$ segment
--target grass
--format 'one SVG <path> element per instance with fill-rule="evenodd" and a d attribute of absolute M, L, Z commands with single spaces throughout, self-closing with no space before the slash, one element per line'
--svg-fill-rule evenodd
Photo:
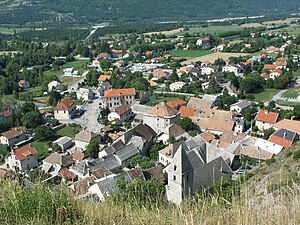
<path fill-rule="evenodd" d="M 65 126 L 65 127 L 57 131 L 57 135 L 62 136 L 67 136 L 71 138 L 74 138 L 77 133 L 79 133 L 82 129 L 81 127 L 77 127 Z"/>
<path fill-rule="evenodd" d="M 205 51 L 197 50 L 172 50 L 174 51 L 170 51 L 170 54 L 174 55 L 173 56 L 185 58 L 189 59 L 197 57 L 205 56 L 206 55 L 211 54 L 211 51 L 207 51 L 203 50 Z"/>
<path fill-rule="evenodd" d="M 289 90 L 285 92 L 282 96 L 286 98 L 297 98 L 299 94 L 297 91 L 293 90 Z"/>
<path fill-rule="evenodd" d="M 16 33 L 14 32 L 19 33 L 30 30 L 30 28 L 16 28 L 4 27 L 0 27 L 0 33 L 5 34 L 13 34 Z"/>
<path fill-rule="evenodd" d="M 7 145 L 0 144 L 0 154 L 1 156 L 5 156 L 9 154 L 9 151 Z"/>
<path fill-rule="evenodd" d="M 266 101 L 270 101 L 274 95 L 275 95 L 280 91 L 276 89 L 266 89 L 263 91 L 258 93 L 254 93 L 253 96 L 255 97 L 254 100 L 255 101 L 260 102 L 260 101 L 264 102 Z"/>
<path fill-rule="evenodd" d="M 67 68 L 71 68 L 72 67 L 76 70 L 80 71 L 81 75 L 86 69 L 87 64 L 88 66 L 89 61 L 79 60 L 74 60 L 76 61 L 68 62 L 62 66 L 63 69 Z"/>
<path fill-rule="evenodd" d="M 294 107 L 300 105 L 300 103 L 294 102 L 288 102 L 281 100 L 276 101 L 277 104 L 284 106 L 290 107 Z"/>
<path fill-rule="evenodd" d="M 37 156 L 38 160 L 41 160 L 45 158 L 50 154 L 48 150 L 48 148 L 46 142 L 43 142 L 39 140 L 36 140 L 31 143 L 31 144 L 37 151 L 38 152 Z"/>

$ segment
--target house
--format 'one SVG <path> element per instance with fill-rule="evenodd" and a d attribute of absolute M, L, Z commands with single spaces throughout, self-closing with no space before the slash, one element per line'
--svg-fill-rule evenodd
<path fill-rule="evenodd" d="M 190 65 L 182 67 L 178 69 L 177 70 L 177 74 L 179 77 L 183 75 L 184 74 L 189 74 L 193 75 L 197 77 L 201 74 L 201 70 L 193 65 Z"/>
<path fill-rule="evenodd" d="M 87 100 L 93 99 L 94 95 L 94 94 L 92 90 L 93 89 L 87 88 L 80 88 L 76 91 L 76 95 L 77 99 L 81 99 L 85 101 L 89 101 Z"/>
<path fill-rule="evenodd" d="M 187 104 L 188 103 L 181 99 L 176 99 L 168 102 L 167 101 L 167 105 L 177 110 L 179 110 L 181 106 L 186 106 Z"/>
<path fill-rule="evenodd" d="M 43 160 L 42 170 L 46 173 L 49 174 L 54 177 L 54 176 L 58 176 L 59 172 L 64 168 L 67 168 L 71 166 L 74 162 L 72 155 L 68 155 L 60 154 L 56 152 L 53 153 Z"/>
<path fill-rule="evenodd" d="M 218 149 L 210 144 L 204 145 L 206 144 L 202 141 L 191 140 L 186 142 L 181 142 L 175 143 L 167 154 L 172 157 L 169 164 L 165 169 L 168 175 L 168 183 L 166 191 L 167 199 L 176 204 L 180 204 L 184 198 L 191 196 L 196 193 L 212 187 L 215 181 L 224 176 L 227 177 L 231 177 L 233 173 L 232 170 L 226 161 L 229 157 L 234 157 L 234 155 Z"/>
<path fill-rule="evenodd" d="M 205 38 L 199 38 L 196 43 L 197 46 L 210 47 L 210 39 L 207 37 L 203 37 Z"/>
<path fill-rule="evenodd" d="M 111 57 L 109 53 L 103 52 L 104 53 L 100 53 L 97 57 L 97 59 L 102 60 L 109 60 Z"/>
<path fill-rule="evenodd" d="M 245 100 L 239 100 L 239 101 L 235 103 L 230 106 L 230 111 L 233 112 L 237 112 L 238 114 L 242 113 L 240 112 L 245 109 L 250 107 L 251 105 L 251 103 Z"/>
<path fill-rule="evenodd" d="M 260 109 L 258 113 L 255 118 L 256 122 L 256 126 L 257 126 L 259 130 L 265 130 L 271 128 L 277 122 L 279 115 L 279 113 L 273 112 L 266 110 Z"/>
<path fill-rule="evenodd" d="M 201 67 L 201 75 L 210 75 L 214 73 L 215 73 L 216 69 L 214 66 L 208 65 L 209 66 L 205 66 Z"/>
<path fill-rule="evenodd" d="M 176 141 L 177 141 L 182 138 L 186 138 L 190 137 L 186 131 L 182 129 L 179 125 L 175 124 L 171 124 L 171 125 L 167 127 L 164 131 L 159 134 L 158 133 L 157 142 L 162 142 L 164 144 L 168 144 L 168 141 L 170 137 L 174 137 Z"/>
<path fill-rule="evenodd" d="M 104 96 L 104 92 L 107 90 L 111 89 L 112 87 L 112 86 L 109 82 L 105 81 L 106 82 L 102 82 L 101 85 L 100 83 L 96 91 L 96 94 L 101 97 L 102 96 Z"/>
<path fill-rule="evenodd" d="M 223 80 L 225 76 L 226 75 L 222 72 L 215 72 L 211 75 L 215 78 L 216 82 L 221 83 L 222 83 Z"/>
<path fill-rule="evenodd" d="M 122 58 L 123 57 L 123 53 L 122 50 L 112 50 L 112 58 Z"/>
<path fill-rule="evenodd" d="M 171 84 L 170 83 L 169 89 L 172 91 L 177 91 L 182 89 L 182 87 L 187 83 L 180 81 L 176 82 L 175 82 Z"/>
<path fill-rule="evenodd" d="M 48 90 L 49 92 L 53 90 L 59 92 L 63 91 L 65 90 L 65 86 L 61 83 L 57 81 L 53 81 L 49 83 L 48 86 Z"/>
<path fill-rule="evenodd" d="M 150 110 L 152 108 L 149 106 L 137 104 L 135 104 L 130 108 L 132 108 L 132 112 L 133 112 L 135 116 L 134 119 L 134 123 L 137 124 L 143 123 L 143 117 L 144 113 Z"/>
<path fill-rule="evenodd" d="M 269 78 L 273 79 L 273 80 L 277 77 L 281 76 L 283 73 L 283 71 L 279 69 L 275 69 L 274 71 L 273 69 L 269 75 Z"/>
<path fill-rule="evenodd" d="M 4 112 L 0 112 L 0 124 L 8 125 L 8 126 L 13 124 L 13 113 L 10 111 L 2 111 Z"/>
<path fill-rule="evenodd" d="M 237 133 L 243 133 L 245 131 L 246 125 L 243 117 L 235 117 L 233 118 L 234 124 L 234 131 Z"/>
<path fill-rule="evenodd" d="M 20 80 L 18 83 L 19 87 L 23 89 L 27 89 L 30 88 L 30 84 L 29 81 L 25 80 Z"/>
<path fill-rule="evenodd" d="M 27 138 L 24 132 L 20 130 L 16 129 L 12 129 L 5 132 L 1 133 L 0 139 L 0 143 L 4 145 L 8 145 L 8 146 L 12 147 L 17 144 L 26 140 Z"/>
<path fill-rule="evenodd" d="M 92 61 L 92 66 L 93 68 L 100 69 L 101 68 L 100 61 L 96 59 Z"/>
<path fill-rule="evenodd" d="M 109 75 L 100 75 L 98 79 L 99 83 L 100 84 L 106 82 L 108 80 L 110 80 L 111 76 Z"/>
<path fill-rule="evenodd" d="M 80 76 L 80 72 L 78 70 L 74 70 L 74 68 L 67 68 L 63 70 L 64 74 L 64 76 Z"/>
<path fill-rule="evenodd" d="M 93 140 L 95 140 L 99 145 L 101 141 L 101 137 L 100 135 L 93 132 L 87 131 L 80 131 L 79 133 L 75 135 L 74 139 L 73 139 L 75 143 L 75 148 L 78 150 L 85 151 L 88 144 Z"/>
<path fill-rule="evenodd" d="M 209 89 L 210 82 L 209 84 L 209 82 L 205 82 L 201 84 L 202 90 L 204 91 Z"/>
<path fill-rule="evenodd" d="M 101 98 L 102 104 L 102 108 L 108 108 L 111 110 L 112 110 L 117 107 L 123 105 L 121 104 L 134 105 L 136 102 L 135 97 L 136 93 L 134 88 L 127 88 L 125 89 L 112 89 L 106 90 L 105 89 L 104 94 Z"/>
<path fill-rule="evenodd" d="M 158 87 L 158 83 L 152 80 L 148 80 L 148 81 L 150 85 L 150 87 L 154 88 Z"/>
<path fill-rule="evenodd" d="M 218 97 L 217 95 L 205 94 L 204 94 L 202 98 L 203 102 L 204 101 L 212 102 L 213 103 L 213 107 L 217 101 Z"/>
<path fill-rule="evenodd" d="M 226 65 L 222 67 L 222 72 L 227 73 L 231 72 L 235 74 L 235 76 L 241 76 L 241 73 L 243 73 L 243 67 L 241 65 L 237 64 L 229 64 L 231 65 Z"/>
<path fill-rule="evenodd" d="M 279 129 L 286 129 L 294 132 L 298 134 L 299 136 L 300 134 L 300 121 L 296 120 L 295 120 L 284 119 L 274 124 L 274 128 L 278 130 Z"/>
<path fill-rule="evenodd" d="M 276 69 L 276 65 L 274 64 L 265 64 L 264 67 L 265 70 L 275 70 Z"/>
<path fill-rule="evenodd" d="M 162 102 L 152 108 L 143 115 L 143 119 L 144 123 L 152 127 L 156 133 L 160 133 L 170 125 L 173 124 L 177 124 L 179 121 L 180 117 L 180 113 L 176 110 L 167 105 L 165 102 Z"/>
<path fill-rule="evenodd" d="M 154 79 L 155 78 L 160 79 L 164 78 L 168 79 L 171 75 L 172 71 L 168 70 L 156 69 L 157 70 L 153 70 L 152 74 Z"/>
<path fill-rule="evenodd" d="M 288 148 L 294 143 L 298 140 L 299 140 L 299 138 L 298 134 L 292 131 L 285 129 L 281 129 L 276 131 L 270 136 L 269 141 L 270 141 L 279 145 L 283 146 L 284 148 Z"/>
<path fill-rule="evenodd" d="M 199 128 L 202 132 L 209 131 L 214 134 L 218 135 L 222 135 L 224 133 L 228 132 L 233 131 L 235 124 L 235 122 L 230 119 L 219 118 L 215 117 L 209 118 L 205 118 L 197 117 L 197 120 L 196 118 L 195 123 Z"/>
<path fill-rule="evenodd" d="M 108 120 L 111 122 L 112 121 L 119 120 L 121 123 L 129 120 L 133 115 L 132 110 L 129 105 L 125 104 L 122 104 L 116 108 L 111 112 L 110 112 L 108 116 Z"/>
<path fill-rule="evenodd" d="M 61 102 L 57 104 L 57 105 L 54 109 L 54 115 L 55 119 L 60 120 L 69 120 L 73 118 L 75 114 L 76 110 L 75 100 L 70 99 L 66 99 Z"/>
<path fill-rule="evenodd" d="M 63 151 L 65 151 L 73 146 L 74 144 L 72 140 L 72 138 L 65 136 L 63 137 L 61 137 L 54 141 L 53 143 L 58 145 L 62 150 Z"/>
<path fill-rule="evenodd" d="M 6 167 L 14 171 L 19 172 L 25 172 L 30 170 L 38 166 L 37 156 L 37 152 L 35 148 L 34 148 L 30 145 L 26 145 L 14 150 L 12 150 L 10 154 L 5 160 Z"/>

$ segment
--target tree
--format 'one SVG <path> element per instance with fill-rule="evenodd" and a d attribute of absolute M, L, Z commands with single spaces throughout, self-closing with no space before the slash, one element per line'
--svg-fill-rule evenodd
<path fill-rule="evenodd" d="M 98 156 L 99 149 L 99 145 L 96 140 L 93 140 L 87 145 L 86 150 L 85 152 L 87 156 L 93 158 L 97 158 Z"/>
<path fill-rule="evenodd" d="M 47 126 L 45 126 L 41 125 L 43 126 L 38 126 L 34 131 L 35 136 L 33 136 L 37 139 L 49 140 L 53 139 L 54 135 L 55 137 L 55 133 L 54 131 L 51 127 Z"/>
<path fill-rule="evenodd" d="M 176 142 L 176 140 L 174 136 L 172 135 L 171 135 L 168 140 L 167 140 L 169 144 L 172 144 Z"/>
<path fill-rule="evenodd" d="M 30 112 L 34 111 L 36 108 L 35 104 L 31 101 L 28 101 L 24 103 L 21 107 L 21 112 L 23 115 Z"/>
<path fill-rule="evenodd" d="M 58 102 L 62 99 L 62 97 L 60 93 L 53 90 L 51 90 L 50 95 L 48 100 L 48 104 L 52 106 L 56 106 Z"/>
<path fill-rule="evenodd" d="M 132 167 L 139 166 L 143 169 L 147 169 L 155 166 L 155 165 L 151 160 L 150 158 L 146 156 L 137 155 L 133 157 L 130 161 L 130 166 Z"/>
<path fill-rule="evenodd" d="M 194 125 L 191 118 L 186 118 L 188 117 L 180 119 L 179 124 L 179 126 L 183 127 L 181 128 L 183 129 L 187 132 L 188 132 L 194 129 Z"/>
<path fill-rule="evenodd" d="M 300 105 L 299 104 L 295 106 L 293 112 L 294 112 L 294 116 L 298 119 L 300 119 Z"/>
<path fill-rule="evenodd" d="M 266 129 L 264 132 L 263 138 L 267 140 L 267 138 L 268 140 L 270 136 L 275 132 L 274 128 L 268 128 L 270 129 Z"/>
<path fill-rule="evenodd" d="M 23 126 L 24 126 L 29 129 L 31 128 L 35 128 L 42 124 L 42 120 L 40 112 L 38 110 L 34 110 L 34 111 L 29 112 L 24 115 L 22 119 L 22 122 Z"/>

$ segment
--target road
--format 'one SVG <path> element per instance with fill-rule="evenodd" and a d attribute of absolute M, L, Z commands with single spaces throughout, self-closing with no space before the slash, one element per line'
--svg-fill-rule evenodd
<path fill-rule="evenodd" d="M 104 126 L 98 123 L 98 119 L 100 114 L 99 104 L 100 100 L 99 98 L 93 100 L 93 103 L 88 103 L 83 106 L 84 114 L 79 118 L 77 118 L 73 119 L 73 122 L 80 124 L 85 130 L 99 133 L 100 131 Z"/>
<path fill-rule="evenodd" d="M 68 91 L 71 92 L 76 91 L 78 89 L 79 85 L 79 84 L 84 82 L 86 78 L 86 74 L 87 75 L 89 71 L 85 71 L 82 75 L 82 79 L 81 79 L 78 81 L 68 86 Z"/>

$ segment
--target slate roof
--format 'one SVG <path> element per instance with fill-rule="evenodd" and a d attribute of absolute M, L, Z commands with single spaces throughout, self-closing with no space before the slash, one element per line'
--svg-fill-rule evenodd
<path fill-rule="evenodd" d="M 238 102 L 231 105 L 232 106 L 236 106 L 242 108 L 240 109 L 244 109 L 252 105 L 251 104 L 251 103 L 245 100 L 242 100 L 238 101 Z"/>
<path fill-rule="evenodd" d="M 269 141 L 273 142 L 274 143 L 278 144 L 286 148 L 290 147 L 294 142 L 296 140 L 297 134 L 294 132 L 289 130 L 283 129 L 279 129 L 281 130 L 276 131 L 270 136 Z"/>
<path fill-rule="evenodd" d="M 116 154 L 120 159 L 122 161 L 126 161 L 126 160 L 131 158 L 139 153 L 139 151 L 134 145 L 134 144 L 130 143 L 132 144 L 130 144 L 126 146 L 122 149 L 116 152 Z"/>
<path fill-rule="evenodd" d="M 168 167 L 170 168 L 168 169 L 174 170 L 179 173 L 182 174 L 193 170 L 193 167 L 189 158 L 187 154 L 188 149 L 185 143 L 184 142 L 180 142 L 175 154 L 171 163 Z"/>

